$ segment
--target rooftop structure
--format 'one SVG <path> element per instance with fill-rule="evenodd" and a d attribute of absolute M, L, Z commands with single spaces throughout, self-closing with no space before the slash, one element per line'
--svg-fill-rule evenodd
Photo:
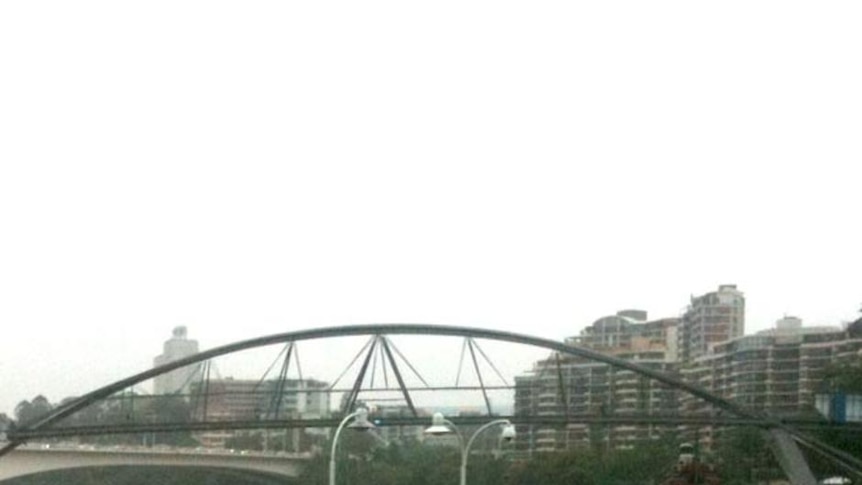
<path fill-rule="evenodd" d="M 640 310 L 624 310 L 612 315 L 600 318 L 582 331 L 578 337 L 570 337 L 565 341 L 572 345 L 580 345 L 595 350 L 634 360 L 654 360 L 659 359 L 674 363 L 677 359 L 677 328 L 679 324 L 679 318 L 667 318 L 650 321 L 647 320 L 647 312 Z"/>

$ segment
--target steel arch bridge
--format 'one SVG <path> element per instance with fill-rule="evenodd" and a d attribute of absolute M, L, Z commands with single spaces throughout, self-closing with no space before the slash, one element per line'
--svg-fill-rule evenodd
<path fill-rule="evenodd" d="M 627 371 L 698 398 L 720 411 L 723 416 L 589 416 L 567 413 L 552 417 L 511 416 L 512 420 L 520 423 L 557 424 L 596 422 L 611 424 L 639 423 L 709 425 L 752 425 L 792 438 L 785 441 L 785 445 L 795 442 L 822 455 L 853 474 L 862 477 L 862 462 L 853 456 L 829 445 L 803 431 L 804 426 L 818 423 L 781 420 L 753 410 L 709 392 L 679 378 L 633 362 L 574 345 L 523 334 L 478 328 L 421 324 L 369 324 L 318 328 L 277 334 L 250 339 L 214 348 L 128 377 L 90 392 L 59 406 L 38 419 L 9 433 L 9 441 L 0 451 L 0 458 L 28 440 L 76 435 L 174 431 L 178 429 L 192 430 L 223 429 L 253 429 L 304 427 L 331 427 L 336 422 L 332 419 L 307 420 L 289 419 L 253 420 L 245 422 L 149 423 L 79 427 L 61 426 L 64 420 L 94 404 L 108 399 L 138 384 L 184 367 L 205 365 L 215 358 L 276 344 L 287 345 L 280 355 L 285 355 L 280 380 L 284 381 L 296 343 L 338 337 L 370 337 L 352 362 L 351 367 L 362 356 L 361 367 L 352 387 L 345 390 L 347 398 L 342 407 L 347 410 L 354 405 L 371 368 L 373 374 L 378 356 L 385 373 L 388 365 L 412 416 L 390 419 L 386 424 L 405 425 L 425 423 L 417 413 L 397 357 L 430 388 L 388 337 L 398 335 L 459 337 L 464 339 L 461 353 L 462 363 L 468 351 L 478 377 L 481 391 L 491 415 L 491 407 L 487 391 L 493 387 L 484 384 L 477 362 L 483 358 L 499 373 L 475 339 L 522 345 L 549 351 L 559 356 L 574 357 L 608 365 L 615 369 Z M 464 423 L 482 420 L 482 417 L 465 418 Z M 459 390 L 457 383 L 449 390 Z M 205 376 L 209 379 L 209 366 Z"/>

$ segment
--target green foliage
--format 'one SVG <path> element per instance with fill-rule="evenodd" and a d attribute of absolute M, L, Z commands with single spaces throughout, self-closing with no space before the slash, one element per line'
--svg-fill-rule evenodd
<path fill-rule="evenodd" d="M 551 485 L 561 483 L 575 483 L 589 485 L 602 485 L 654 483 L 667 475 L 677 458 L 677 443 L 671 439 L 664 439 L 642 444 L 630 449 L 620 450 L 605 450 L 599 447 L 585 447 L 565 452 L 540 454 L 536 455 L 530 460 L 514 464 L 509 470 L 506 485 Z"/>
<path fill-rule="evenodd" d="M 570 483 L 575 483 L 583 485 L 592 485 L 600 483 L 596 474 L 598 470 L 595 459 L 596 455 L 594 451 L 585 448 L 582 454 L 572 452 L 566 453 L 546 453 L 538 454 L 528 461 L 518 462 L 512 465 L 507 473 L 506 485 L 546 485 Z"/>
<path fill-rule="evenodd" d="M 835 363 L 825 368 L 822 377 L 821 391 L 829 393 L 862 394 L 862 356 L 857 355 L 850 359 Z M 862 459 L 862 436 L 855 430 L 835 427 L 823 429 L 813 432 L 814 436 L 820 439 L 829 445 Z M 840 475 L 846 472 L 815 453 L 808 453 L 809 461 L 813 471 L 820 476 Z M 857 333 L 862 332 L 862 318 L 853 324 Z"/>
<path fill-rule="evenodd" d="M 159 396 L 146 396 L 128 392 L 89 405 L 59 422 L 57 426 L 81 426 L 167 423 L 188 423 L 191 419 L 191 410 L 187 401 L 182 397 L 169 395 Z M 189 431 L 177 431 L 146 434 L 104 435 L 100 436 L 81 437 L 80 441 L 84 443 L 107 445 L 163 444 L 167 445 L 192 447 L 198 445 Z M 76 398 L 66 398 L 60 404 L 66 404 Z"/>
<path fill-rule="evenodd" d="M 469 461 L 467 482 L 471 485 L 554 485 L 572 483 L 583 485 L 623 485 L 657 483 L 677 460 L 677 443 L 671 440 L 660 440 L 628 450 L 600 450 L 586 447 L 566 452 L 537 454 L 528 459 L 515 459 L 511 452 L 490 451 L 486 448 L 474 449 Z M 337 464 L 338 485 L 354 485 L 371 483 L 382 485 L 450 485 L 458 482 L 461 457 L 455 447 L 425 445 L 415 442 L 383 446 L 369 442 L 372 446 L 363 450 L 356 448 L 358 441 L 342 450 L 340 442 Z M 328 465 L 329 455 L 327 451 L 318 456 L 304 468 L 301 480 L 306 485 L 326 485 L 328 481 Z M 363 435 L 353 433 L 353 439 Z"/>
<path fill-rule="evenodd" d="M 841 392 L 849 394 L 862 394 L 862 357 L 856 357 L 851 360 L 835 363 L 825 368 L 822 376 L 823 382 L 821 388 L 826 392 Z"/>
<path fill-rule="evenodd" d="M 38 395 L 31 401 L 23 400 L 16 406 L 14 412 L 18 426 L 27 426 L 37 421 L 52 410 L 53 406 L 44 395 Z"/>
<path fill-rule="evenodd" d="M 179 396 L 158 396 L 150 402 L 149 414 L 152 418 L 153 422 L 162 423 L 187 423 L 191 421 L 191 409 L 187 401 L 183 398 Z M 155 444 L 163 444 L 173 446 L 182 446 L 189 447 L 198 445 L 197 441 L 193 439 L 189 431 L 178 431 L 180 432 L 158 433 L 154 436 Z"/>
<path fill-rule="evenodd" d="M 722 479 L 722 483 L 730 485 L 755 483 L 759 480 L 772 479 L 778 479 L 783 476 L 766 436 L 762 430 L 758 428 L 747 427 L 722 430 L 719 438 L 715 458 L 718 472 Z"/>
<path fill-rule="evenodd" d="M 815 436 L 827 444 L 842 451 L 849 453 L 857 458 L 862 459 L 862 437 L 858 431 L 854 430 L 848 430 L 837 428 L 821 429 L 814 433 Z M 808 451 L 806 455 L 810 466 L 812 470 L 817 476 L 824 477 L 846 475 L 847 471 L 817 453 L 806 450 L 803 451 Z"/>
<path fill-rule="evenodd" d="M 343 434 L 339 440 L 337 466 L 338 485 L 353 485 L 371 483 L 378 485 L 432 485 L 457 483 L 459 475 L 460 455 L 455 448 L 444 446 L 426 446 L 416 442 L 411 442 L 381 446 L 380 442 L 366 433 Z M 327 442 L 326 451 L 318 455 L 304 467 L 301 482 L 308 485 L 328 485 L 328 468 L 329 452 L 331 444 Z M 474 455 L 471 459 L 471 471 L 479 473 L 490 466 L 483 460 Z M 470 485 L 480 485 L 484 483 L 500 485 L 501 481 L 491 482 L 475 476 L 471 473 Z M 360 447 L 360 443 L 367 445 L 364 449 Z M 497 473 L 502 478 L 502 470 Z"/>

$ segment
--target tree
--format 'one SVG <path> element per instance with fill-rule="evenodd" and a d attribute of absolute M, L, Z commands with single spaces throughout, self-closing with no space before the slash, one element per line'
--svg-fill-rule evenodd
<path fill-rule="evenodd" d="M 664 477 L 677 460 L 677 443 L 674 437 L 664 437 L 657 440 L 642 443 L 629 450 L 581 448 L 575 450 L 537 454 L 528 459 L 520 460 L 510 454 L 484 453 L 478 448 L 471 454 L 468 470 L 468 482 L 472 485 L 555 485 L 567 483 L 582 485 L 624 485 L 656 483 Z M 337 463 L 338 485 L 373 483 L 381 485 L 450 485 L 458 480 L 461 456 L 457 447 L 434 446 L 416 441 L 380 446 L 378 440 L 369 440 L 370 434 L 346 433 L 340 438 Z M 308 485 L 324 485 L 328 483 L 329 446 L 325 446 L 325 452 L 318 455 L 304 468 L 301 482 Z"/>
<path fill-rule="evenodd" d="M 155 396 L 151 402 L 150 414 L 154 423 L 184 424 L 191 421 L 191 408 L 188 402 L 182 397 L 173 395 L 163 395 L 161 396 Z M 198 442 L 193 438 L 190 431 L 177 431 L 173 432 L 159 433 L 155 435 L 155 442 L 159 444 L 165 444 L 173 446 L 197 446 Z"/>
<path fill-rule="evenodd" d="M 0 413 L 0 434 L 5 433 L 9 428 L 13 426 L 13 420 L 4 413 Z"/>
<path fill-rule="evenodd" d="M 53 407 L 45 396 L 39 394 L 31 401 L 23 400 L 17 404 L 14 411 L 18 425 L 23 426 L 28 426 L 36 422 L 51 411 Z"/>
<path fill-rule="evenodd" d="M 849 360 L 834 363 L 826 367 L 822 373 L 821 390 L 828 392 L 841 392 L 847 394 L 862 394 L 862 356 L 857 356 Z"/>
<path fill-rule="evenodd" d="M 337 471 L 339 485 L 365 483 L 374 483 L 378 485 L 449 485 L 457 482 L 459 471 L 460 456 L 455 448 L 424 445 L 418 442 L 410 442 L 381 446 L 380 441 L 367 433 L 348 432 L 341 435 L 338 446 Z M 328 483 L 328 464 L 331 441 L 324 446 L 324 452 L 319 454 L 304 467 L 300 482 L 309 485 L 324 485 Z M 472 484 L 480 485 L 488 482 L 480 481 L 476 478 L 471 480 Z M 502 485 L 499 481 L 493 485 Z"/>
<path fill-rule="evenodd" d="M 748 484 L 764 478 L 781 478 L 783 475 L 768 441 L 762 429 L 751 427 L 727 429 L 720 435 L 716 454 L 717 470 L 722 478 L 722 483 L 733 484 Z"/>
<path fill-rule="evenodd" d="M 506 485 L 553 485 L 565 483 L 576 483 L 580 485 L 594 485 L 599 484 L 598 470 L 596 468 L 598 453 L 591 449 L 585 448 L 577 452 L 539 453 L 528 461 L 514 464 L 509 470 Z"/>
<path fill-rule="evenodd" d="M 16 406 L 14 410 L 15 420 L 22 425 L 24 425 L 32 420 L 33 416 L 32 409 L 32 405 L 29 400 L 21 400 Z"/>

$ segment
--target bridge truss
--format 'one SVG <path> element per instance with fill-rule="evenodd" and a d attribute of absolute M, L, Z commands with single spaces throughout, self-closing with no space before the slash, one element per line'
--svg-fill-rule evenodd
<path fill-rule="evenodd" d="M 324 428 L 336 426 L 339 415 L 345 415 L 358 404 L 401 407 L 402 414 L 376 417 L 379 426 L 423 426 L 429 424 L 426 410 L 440 405 L 428 396 L 441 396 L 458 401 L 468 392 L 478 404 L 473 415 L 451 417 L 455 423 L 468 425 L 486 422 L 490 416 L 507 417 L 519 425 L 564 427 L 573 424 L 678 426 L 753 426 L 791 437 L 792 441 L 825 457 L 855 476 L 862 477 L 862 461 L 813 437 L 807 429 L 831 425 L 818 420 L 784 420 L 758 412 L 710 393 L 669 373 L 585 348 L 528 335 L 477 328 L 415 324 L 380 324 L 319 328 L 266 336 L 218 347 L 133 375 L 64 403 L 36 421 L 19 427 L 8 434 L 9 441 L 0 451 L 4 455 L 26 441 L 79 436 L 187 431 L 202 432 L 218 430 Z M 619 371 L 628 372 L 650 384 L 685 393 L 711 406 L 708 414 L 686 415 L 666 410 L 636 413 L 578 412 L 570 408 L 568 396 L 578 392 L 562 373 L 564 359 L 604 364 Z M 538 374 L 556 369 L 556 413 L 516 413 L 498 401 L 513 398 L 516 391 L 529 392 L 536 382 L 513 382 L 512 374 L 528 372 L 528 368 L 501 370 L 508 359 L 526 347 L 549 363 Z M 192 410 L 188 419 L 172 422 L 148 420 L 147 415 L 136 411 L 165 396 L 148 394 L 140 390 L 147 382 L 184 368 L 189 378 L 173 396 L 188 404 Z M 223 387 L 228 380 L 220 375 L 221 359 L 234 359 L 247 352 L 278 350 L 263 373 L 257 373 L 257 385 L 234 395 Z M 305 397 L 317 394 L 340 398 L 339 413 L 309 418 L 288 409 L 286 398 L 300 394 Z M 78 423 L 74 418 L 108 402 L 126 418 L 106 423 Z M 218 413 L 217 403 L 232 399 L 249 399 L 258 404 L 251 416 L 227 418 Z M 437 349 L 431 344 L 414 346 L 414 353 L 425 355 L 422 366 L 416 364 L 395 340 L 400 339 L 447 340 L 456 345 Z M 309 368 L 307 355 L 300 360 L 300 347 L 315 342 L 317 363 Z M 355 354 L 333 343 L 345 337 L 361 342 Z M 334 377 L 306 387 L 321 366 L 327 368 Z M 454 375 L 441 369 L 457 362 Z M 331 370 L 341 368 L 336 377 Z"/>

